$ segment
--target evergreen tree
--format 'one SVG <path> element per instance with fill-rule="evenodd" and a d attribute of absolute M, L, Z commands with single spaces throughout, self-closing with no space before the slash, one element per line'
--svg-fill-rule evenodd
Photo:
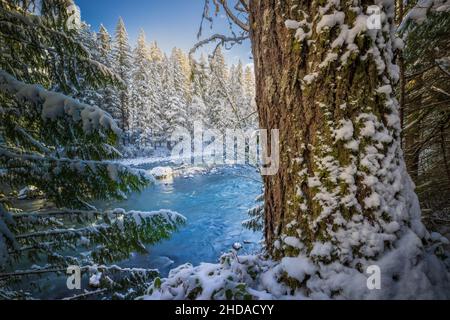
<path fill-rule="evenodd" d="M 105 62 L 104 64 L 110 67 L 112 65 L 111 58 L 112 45 L 112 41 L 111 37 L 106 28 L 102 24 L 100 27 L 99 31 L 97 34 L 97 40 L 99 48 L 100 56 L 100 57 Z"/>
<path fill-rule="evenodd" d="M 244 118 L 247 119 L 248 124 L 252 127 L 257 127 L 258 119 L 256 103 L 255 96 L 255 81 L 253 68 L 249 66 L 246 66 L 244 72 L 244 80 L 243 84 L 244 96 L 245 103 Z"/>
<path fill-rule="evenodd" d="M 182 74 L 182 77 L 184 84 L 185 99 L 188 104 L 191 102 L 192 96 L 192 72 L 190 62 L 188 57 L 181 49 L 177 49 L 176 51 L 176 55 L 178 63 L 180 66 Z"/>
<path fill-rule="evenodd" d="M 141 294 L 144 288 L 143 284 L 155 275 L 154 271 L 124 269 L 104 265 L 96 268 L 93 264 L 105 264 L 125 258 L 133 251 L 144 251 L 143 243 L 153 243 L 169 235 L 184 219 L 177 214 L 167 211 L 150 213 L 115 210 L 101 213 L 88 203 L 98 199 L 124 199 L 127 192 L 138 191 L 148 183 L 150 179 L 144 174 L 111 161 L 121 155 L 115 148 L 121 131 L 110 115 L 97 107 L 85 104 L 72 97 L 91 87 L 102 87 L 121 81 L 106 66 L 95 60 L 80 39 L 87 39 L 80 33 L 87 31 L 67 26 L 73 13 L 68 10 L 74 4 L 70 1 L 47 0 L 29 1 L 4 0 L 0 4 L 0 20 L 5 23 L 0 34 L 1 49 L 0 62 L 0 171 L 3 186 L 0 197 L 0 298 L 27 298 L 29 293 L 17 289 L 19 280 L 34 281 L 36 277 L 65 271 L 68 265 L 79 265 L 83 273 L 97 272 L 104 292 L 124 292 L 126 297 L 134 297 L 128 289 L 131 284 Z M 20 190 L 25 187 L 36 189 L 48 207 L 36 212 L 25 212 L 15 207 Z M 82 244 L 87 248 L 88 255 L 82 255 L 74 249 Z M 19 265 L 30 270 L 17 271 Z"/>
<path fill-rule="evenodd" d="M 130 91 L 130 81 L 129 83 L 131 68 L 131 50 L 128 41 L 128 36 L 125 25 L 121 17 L 119 19 L 116 30 L 113 49 L 114 67 L 115 71 L 121 78 L 123 82 L 122 87 L 118 95 L 118 99 L 116 99 L 116 103 L 118 103 L 118 110 L 120 110 L 120 114 L 119 123 L 120 127 L 124 132 L 124 141 L 128 139 L 127 136 L 129 132 L 130 103 L 129 99 Z"/>
<path fill-rule="evenodd" d="M 198 62 L 193 61 L 192 74 L 193 79 L 192 84 L 192 95 L 199 97 L 206 101 L 209 90 L 210 79 L 210 75 L 208 63 L 206 59 L 203 54 L 202 54 Z"/>
<path fill-rule="evenodd" d="M 228 122 L 234 127 L 241 128 L 248 128 L 248 122 L 247 113 L 249 108 L 247 105 L 248 101 L 245 99 L 244 88 L 243 66 L 241 61 L 239 61 L 237 66 L 233 65 L 230 70 L 229 89 L 229 93 L 230 99 L 228 115 L 232 115 Z"/>
<path fill-rule="evenodd" d="M 102 109 L 106 111 L 116 120 L 121 118 L 121 114 L 120 110 L 119 105 L 116 101 L 118 94 L 117 92 L 120 90 L 120 84 L 114 86 L 112 85 L 107 85 L 97 90 L 98 94 L 98 98 L 96 104 Z M 112 70 L 113 68 L 112 43 L 112 39 L 106 28 L 102 24 L 99 31 L 96 35 L 96 40 L 97 46 L 96 51 L 98 54 L 98 61 Z"/>
<path fill-rule="evenodd" d="M 224 56 L 220 47 L 219 47 L 211 58 L 210 61 L 210 76 L 209 78 L 210 82 L 208 86 L 209 91 L 207 96 L 206 105 L 207 108 L 205 116 L 207 124 L 214 128 L 224 129 L 227 125 L 225 121 L 225 111 L 228 80 L 228 72 Z"/>
<path fill-rule="evenodd" d="M 131 77 L 131 98 L 130 108 L 131 112 L 130 117 L 130 130 L 135 138 L 131 141 L 139 146 L 145 146 L 149 141 L 151 137 L 146 135 L 148 134 L 152 124 L 150 121 L 151 113 L 152 113 L 151 106 L 150 96 L 152 89 L 150 86 L 150 57 L 147 46 L 144 31 L 141 30 L 136 47 L 133 53 L 133 57 Z"/>
<path fill-rule="evenodd" d="M 179 67 L 175 64 L 173 59 L 165 57 L 162 64 L 163 67 L 162 72 L 161 108 L 159 111 L 159 116 L 161 120 L 162 128 L 162 139 L 167 142 L 168 147 L 172 147 L 172 143 L 170 140 L 172 134 L 176 129 L 179 126 L 186 128 L 186 123 L 187 119 L 186 114 L 186 104 L 183 97 L 183 92 L 175 88 L 181 88 L 181 84 L 179 80 Z"/>
<path fill-rule="evenodd" d="M 153 62 L 160 63 L 163 61 L 164 56 L 156 41 L 152 41 L 150 47 L 150 55 Z"/>
<path fill-rule="evenodd" d="M 255 95 L 255 85 L 254 72 L 252 67 L 248 66 L 245 67 L 244 76 L 244 91 L 246 95 L 250 97 L 254 97 Z"/>
<path fill-rule="evenodd" d="M 188 94 L 189 88 L 188 83 L 188 79 L 183 69 L 183 54 L 181 50 L 177 48 L 173 48 L 170 58 L 170 64 L 169 69 L 171 70 L 170 75 L 172 78 L 174 89 L 177 94 L 179 99 L 184 103 L 187 103 L 188 99 Z"/>
<path fill-rule="evenodd" d="M 164 68 L 162 62 L 163 60 L 156 59 L 151 61 L 149 71 L 149 84 L 150 90 L 149 94 L 150 100 L 150 108 L 151 112 L 149 121 L 149 125 L 151 132 L 150 134 L 153 145 L 161 139 L 163 127 L 163 118 L 162 120 L 163 108 L 163 85 L 162 81 Z"/>
<path fill-rule="evenodd" d="M 173 125 L 188 129 L 191 127 L 190 118 L 190 114 L 188 108 L 188 103 L 190 99 L 190 90 L 189 79 L 186 74 L 183 66 L 184 62 L 184 54 L 180 49 L 174 48 L 170 57 L 169 76 L 171 78 L 169 82 L 173 87 L 173 92 L 170 101 L 170 108 L 172 108 L 174 112 L 172 121 Z"/>

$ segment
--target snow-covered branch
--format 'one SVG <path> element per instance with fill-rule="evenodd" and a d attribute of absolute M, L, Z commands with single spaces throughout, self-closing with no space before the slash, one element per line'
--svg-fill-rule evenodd
<path fill-rule="evenodd" d="M 26 102 L 38 107 L 42 106 L 41 115 L 43 119 L 54 120 L 63 116 L 69 117 L 75 122 L 81 122 L 84 130 L 87 134 L 102 128 L 106 130 L 112 130 L 115 134 L 120 135 L 121 131 L 118 127 L 116 123 L 109 114 L 97 107 L 84 104 L 72 98 L 62 94 L 46 90 L 42 86 L 34 84 L 27 84 L 18 80 L 7 72 L 0 70 L 0 92 L 3 94 L 8 94 L 13 96 L 17 102 Z"/>
<path fill-rule="evenodd" d="M 415 6 L 411 9 L 409 11 L 404 18 L 400 25 L 398 29 L 400 32 L 404 32 L 408 26 L 412 23 L 419 25 L 423 23 L 429 16 L 430 14 L 435 13 L 444 13 L 450 11 L 450 1 L 446 0 L 419 0 Z"/>

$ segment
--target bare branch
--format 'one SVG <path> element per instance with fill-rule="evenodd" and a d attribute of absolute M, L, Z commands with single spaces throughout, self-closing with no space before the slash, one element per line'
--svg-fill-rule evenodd
<path fill-rule="evenodd" d="M 228 5 L 228 4 L 227 0 L 218 0 L 220 4 L 221 4 L 229 18 L 238 26 L 243 30 L 246 32 L 249 32 L 251 27 L 242 21 L 236 16 L 234 14 Z"/>
<path fill-rule="evenodd" d="M 210 0 L 204 0 L 204 6 L 201 20 L 199 30 L 197 35 L 197 39 L 200 39 L 203 29 L 203 24 L 206 19 L 212 26 L 213 20 L 212 16 L 211 18 L 210 9 Z"/>
<path fill-rule="evenodd" d="M 249 38 L 249 37 L 250 36 L 246 35 L 235 37 L 230 37 L 223 35 L 219 34 L 215 34 L 210 37 L 201 41 L 194 45 L 194 47 L 190 50 L 189 55 L 189 56 L 193 57 L 191 56 L 201 47 L 210 43 L 214 42 L 219 41 L 219 44 L 223 45 L 226 43 L 240 44 L 245 40 Z"/>
<path fill-rule="evenodd" d="M 243 12 L 242 11 L 247 13 L 249 12 L 249 8 L 248 4 L 246 0 L 239 0 L 239 2 L 235 5 L 236 10 Z M 243 10 L 237 5 L 241 4 L 243 9 Z"/>
<path fill-rule="evenodd" d="M 248 34 L 250 29 L 248 25 L 242 21 L 235 15 L 233 13 L 228 4 L 226 0 L 204 0 L 204 7 L 201 21 L 199 30 L 197 36 L 198 39 L 200 39 L 202 34 L 203 28 L 203 23 L 207 20 L 212 24 L 213 20 L 210 12 L 210 8 L 211 2 L 215 5 L 215 14 L 217 15 L 221 5 L 226 12 L 228 18 L 230 23 L 230 29 L 232 33 L 232 36 L 227 36 L 219 34 L 215 34 L 206 39 L 200 41 L 190 50 L 189 55 L 192 60 L 192 55 L 201 47 L 210 43 L 218 41 L 216 48 L 214 51 L 214 53 L 221 44 L 223 46 L 227 43 L 238 44 L 242 44 L 243 41 L 249 38 Z M 235 8 L 237 11 L 244 12 L 248 9 L 247 1 L 243 0 L 237 2 Z M 233 23 L 237 25 L 244 31 L 239 36 L 234 33 L 231 27 Z M 239 7 L 240 3 L 244 8 Z"/>

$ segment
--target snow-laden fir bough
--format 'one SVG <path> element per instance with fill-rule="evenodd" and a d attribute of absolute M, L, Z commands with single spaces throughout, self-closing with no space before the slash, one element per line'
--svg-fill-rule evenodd
<path fill-rule="evenodd" d="M 0 208 L 0 299 L 31 298 L 33 286 L 39 287 L 38 277 L 64 273 L 69 265 L 78 265 L 84 273 L 91 274 L 91 285 L 102 287 L 97 293 L 121 298 L 131 298 L 144 293 L 145 284 L 157 274 L 156 270 L 128 269 L 107 265 L 111 262 L 127 258 L 131 252 L 146 252 L 145 244 L 154 243 L 168 236 L 186 221 L 180 214 L 166 210 L 151 212 L 126 212 L 121 209 L 98 211 L 88 203 L 97 199 L 124 199 L 128 192 L 140 190 L 152 180 L 145 172 L 134 170 L 112 161 L 122 155 L 115 147 L 122 131 L 110 115 L 98 107 L 83 103 L 73 97 L 100 87 L 123 86 L 124 82 L 118 74 L 93 58 L 90 52 L 80 40 L 83 29 L 69 28 L 67 24 L 70 14 L 67 9 L 74 3 L 70 0 L 20 1 L 0 1 L 1 50 L 0 63 L 0 172 L 1 179 Z M 25 186 L 32 186 L 45 202 L 46 207 L 35 212 L 23 212 L 15 207 L 17 196 L 25 193 L 18 191 Z M 23 266 L 27 270 L 18 270 L 18 265 Z M 80 247 L 86 248 L 84 252 L 78 252 Z M 80 299 L 93 293 L 84 293 Z"/>

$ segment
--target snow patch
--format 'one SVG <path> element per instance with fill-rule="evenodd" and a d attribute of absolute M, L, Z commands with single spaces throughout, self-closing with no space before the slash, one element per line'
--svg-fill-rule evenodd
<path fill-rule="evenodd" d="M 164 179 L 173 177 L 173 171 L 171 167 L 156 167 L 151 170 L 150 169 L 150 174 L 156 178 L 157 179 Z"/>

